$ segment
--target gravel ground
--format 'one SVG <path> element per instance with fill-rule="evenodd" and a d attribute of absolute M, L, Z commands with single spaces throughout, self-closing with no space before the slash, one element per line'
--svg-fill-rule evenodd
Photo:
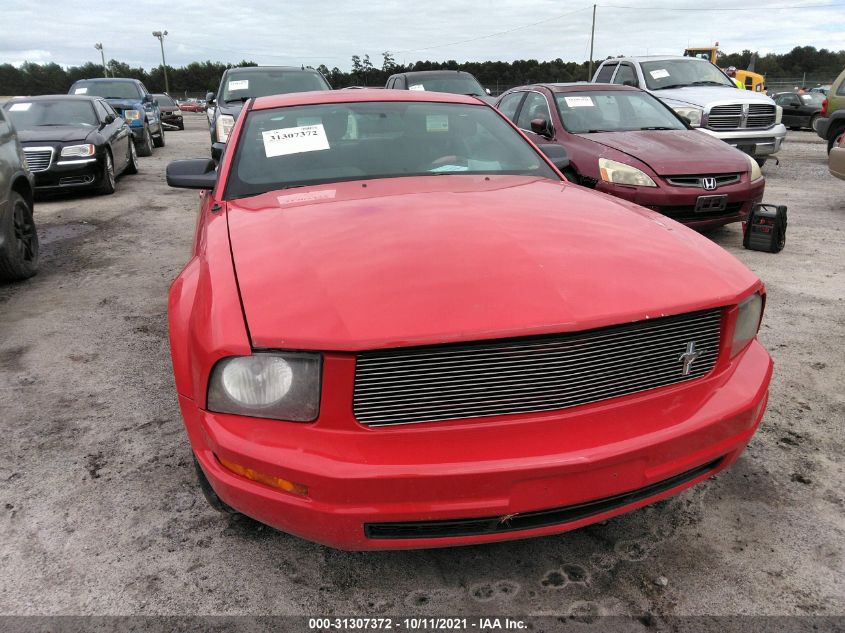
<path fill-rule="evenodd" d="M 63 198 L 39 203 L 35 211 L 43 246 L 41 274 L 25 283 L 0 287 L 0 566 L 0 613 L 7 614 L 533 614 L 776 615 L 845 615 L 845 525 L 843 332 L 845 183 L 828 176 L 824 143 L 810 132 L 791 132 L 778 165 L 766 164 L 767 201 L 790 205 L 787 248 L 779 255 L 743 251 L 738 224 L 709 235 L 760 275 L 769 291 L 761 338 L 777 363 L 768 411 L 746 454 L 731 469 L 676 497 L 604 523 L 559 536 L 478 547 L 393 553 L 345 553 L 302 541 L 245 519 L 219 516 L 207 506 L 195 483 L 189 448 L 176 403 L 166 336 L 166 295 L 169 284 L 188 258 L 197 207 L 197 193 L 167 188 L 163 178 L 165 163 L 175 158 L 208 155 L 208 136 L 202 115 L 189 117 L 186 131 L 167 133 L 167 146 L 141 162 L 141 174 L 120 179 L 115 196 Z"/>

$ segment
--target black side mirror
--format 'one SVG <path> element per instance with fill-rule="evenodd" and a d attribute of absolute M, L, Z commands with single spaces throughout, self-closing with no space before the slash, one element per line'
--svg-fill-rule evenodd
<path fill-rule="evenodd" d="M 226 146 L 226 143 L 217 142 L 212 144 L 211 150 L 212 158 L 217 164 L 221 159 Z"/>
<path fill-rule="evenodd" d="M 215 162 L 211 159 L 189 159 L 174 161 L 168 164 L 166 170 L 166 179 L 169 186 L 173 187 L 193 189 L 212 189 L 216 186 L 217 176 Z"/>
<path fill-rule="evenodd" d="M 154 102 L 154 98 L 152 94 L 147 93 L 143 98 L 142 101 L 145 103 L 152 103 Z"/>
<path fill-rule="evenodd" d="M 561 145 L 553 143 L 546 144 L 539 144 L 538 147 L 543 154 L 562 172 L 569 167 L 570 161 L 566 149 Z"/>
<path fill-rule="evenodd" d="M 104 124 L 108 125 L 112 123 L 116 120 L 114 115 L 110 114 L 107 114 L 104 120 Z"/>
<path fill-rule="evenodd" d="M 546 138 L 553 138 L 553 133 L 551 125 L 545 118 L 535 118 L 537 119 L 532 119 L 530 123 L 532 132 Z"/>
<path fill-rule="evenodd" d="M 215 101 L 215 93 L 211 92 L 207 92 L 206 95 L 205 99 L 208 105 L 213 105 Z"/>

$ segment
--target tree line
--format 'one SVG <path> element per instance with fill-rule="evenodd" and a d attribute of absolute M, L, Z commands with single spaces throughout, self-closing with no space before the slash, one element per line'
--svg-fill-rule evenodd
<path fill-rule="evenodd" d="M 389 52 L 385 52 L 375 65 L 368 55 L 352 55 L 351 68 L 347 71 L 321 64 L 317 68 L 335 89 L 350 86 L 383 86 L 392 73 L 431 70 L 461 70 L 474 74 L 485 87 L 495 91 L 526 83 L 579 81 L 588 79 L 588 62 L 564 61 L 560 58 L 548 61 L 529 60 L 469 62 L 447 61 L 443 62 L 419 61 L 400 65 Z M 27 62 L 18 67 L 8 64 L 0 64 L 0 96 L 66 93 L 75 80 L 104 76 L 102 65 L 89 62 L 83 65 L 65 68 L 55 63 L 39 64 Z M 807 77 L 819 81 L 832 81 L 845 67 L 845 50 L 833 51 L 808 47 L 796 47 L 787 53 L 759 56 L 755 62 L 755 71 L 770 77 Z M 223 70 L 237 66 L 256 66 L 255 62 L 243 60 L 235 65 L 209 61 L 191 63 L 182 67 L 166 67 L 172 96 L 195 95 L 216 90 Z M 163 67 L 157 66 L 147 70 L 112 59 L 108 64 L 110 76 L 140 78 L 151 92 L 163 92 L 165 87 Z M 719 65 L 724 68 L 732 65 L 742 69 L 747 68 L 752 57 L 752 51 L 746 50 L 740 53 L 719 54 Z"/>

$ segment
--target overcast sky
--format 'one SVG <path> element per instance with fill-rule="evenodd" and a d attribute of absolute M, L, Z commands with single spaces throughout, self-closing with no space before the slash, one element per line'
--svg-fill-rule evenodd
<path fill-rule="evenodd" d="M 400 0 L 283 2 L 271 0 L 180 2 L 157 0 L 110 3 L 73 0 L 55 1 L 3 0 L 0 16 L 0 63 L 51 62 L 75 66 L 90 61 L 100 63 L 94 42 L 102 42 L 107 57 L 148 69 L 161 63 L 159 44 L 150 32 L 166 29 L 165 51 L 169 65 L 178 66 L 197 60 L 236 62 L 245 59 L 264 64 L 324 64 L 349 70 L 351 54 L 369 54 L 374 64 L 380 67 L 382 51 L 393 51 L 398 63 L 421 59 L 470 61 L 527 59 L 581 61 L 588 59 L 592 4 L 554 0 Z M 845 0 L 668 0 L 608 0 L 598 6 L 594 58 L 623 54 L 680 54 L 686 46 L 703 46 L 719 40 L 723 51 L 785 52 L 797 46 L 845 50 Z"/>

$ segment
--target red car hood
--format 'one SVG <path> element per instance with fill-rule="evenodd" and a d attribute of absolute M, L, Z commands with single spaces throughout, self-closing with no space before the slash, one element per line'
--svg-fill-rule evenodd
<path fill-rule="evenodd" d="M 760 283 L 754 274 L 718 246 L 681 225 L 642 208 L 576 186 L 518 176 L 440 176 L 351 182 L 282 191 L 230 202 L 227 209 L 233 257 L 252 345 L 261 348 L 354 350 L 580 330 L 729 304 Z"/>
<path fill-rule="evenodd" d="M 703 132 L 695 130 L 644 130 L 639 131 L 596 133 L 581 135 L 585 138 L 625 153 L 647 164 L 659 175 L 675 175 L 749 172 L 749 163 L 744 154 L 726 143 Z"/>

